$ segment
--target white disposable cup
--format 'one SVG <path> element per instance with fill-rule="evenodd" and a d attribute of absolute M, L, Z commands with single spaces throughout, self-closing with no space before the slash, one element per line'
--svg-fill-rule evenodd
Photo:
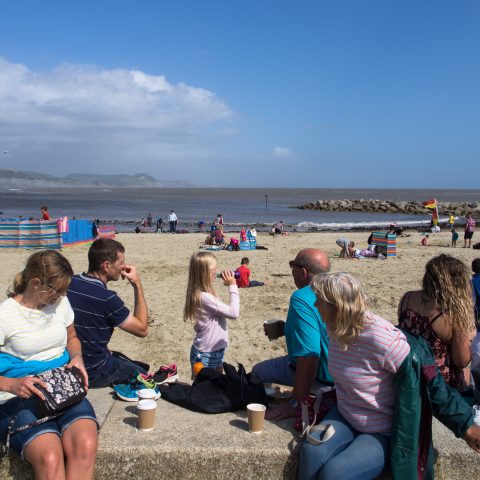
<path fill-rule="evenodd" d="M 138 426 L 139 430 L 146 431 L 150 431 L 154 429 L 155 419 L 157 404 L 155 400 L 149 399 L 140 400 L 137 404 L 138 420 Z"/>
<path fill-rule="evenodd" d="M 150 399 L 155 400 L 155 398 L 157 394 L 154 389 L 139 389 L 141 390 L 137 390 L 137 393 L 139 400 Z"/>
<path fill-rule="evenodd" d="M 248 422 L 249 433 L 259 434 L 263 431 L 264 423 L 265 416 L 266 406 L 262 404 L 247 404 Z"/>

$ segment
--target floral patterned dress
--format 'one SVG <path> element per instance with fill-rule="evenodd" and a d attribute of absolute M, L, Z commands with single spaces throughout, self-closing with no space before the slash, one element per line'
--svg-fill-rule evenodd
<path fill-rule="evenodd" d="M 408 307 L 400 313 L 399 320 L 399 326 L 412 333 L 424 337 L 434 352 L 434 354 L 439 370 L 447 383 L 461 392 L 467 387 L 463 372 L 463 369 L 454 365 L 452 358 L 451 346 L 451 342 L 439 338 L 433 330 L 432 325 L 443 313 L 439 314 L 431 320 L 428 316 L 421 315 Z"/>

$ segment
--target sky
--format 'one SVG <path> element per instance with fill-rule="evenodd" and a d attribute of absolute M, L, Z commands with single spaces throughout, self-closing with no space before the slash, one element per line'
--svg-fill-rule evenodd
<path fill-rule="evenodd" d="M 188 180 L 200 186 L 360 188 L 479 188 L 480 159 L 480 3 L 476 0 L 349 0 L 236 0 L 106 0 L 58 1 L 19 0 L 2 2 L 0 37 L 0 168 L 13 168 L 61 176 L 71 173 L 124 174 L 147 173 L 160 180 Z"/>

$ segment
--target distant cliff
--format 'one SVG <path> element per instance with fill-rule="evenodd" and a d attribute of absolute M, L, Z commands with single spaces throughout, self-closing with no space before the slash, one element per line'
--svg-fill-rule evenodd
<path fill-rule="evenodd" d="M 191 182 L 180 180 L 159 180 L 147 174 L 141 173 L 133 175 L 104 175 L 76 173 L 61 177 L 35 172 L 21 171 L 10 169 L 0 169 L 0 187 L 7 188 L 25 188 L 32 187 L 55 188 L 66 188 L 70 187 L 75 188 L 120 187 L 163 187 L 165 188 L 170 187 L 185 188 L 194 186 Z"/>

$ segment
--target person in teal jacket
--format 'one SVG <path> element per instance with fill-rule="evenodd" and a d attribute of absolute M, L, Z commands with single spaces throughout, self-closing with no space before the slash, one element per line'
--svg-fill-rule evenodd
<path fill-rule="evenodd" d="M 424 338 L 402 330 L 410 346 L 410 352 L 395 375 L 393 384 L 397 399 L 395 405 L 390 454 L 391 473 L 393 480 L 416 479 L 433 479 L 432 414 L 459 438 L 463 438 L 472 449 L 480 453 L 480 427 L 473 424 L 473 413 L 471 407 L 456 389 L 446 384 L 443 377 L 437 368 L 433 352 Z"/>

